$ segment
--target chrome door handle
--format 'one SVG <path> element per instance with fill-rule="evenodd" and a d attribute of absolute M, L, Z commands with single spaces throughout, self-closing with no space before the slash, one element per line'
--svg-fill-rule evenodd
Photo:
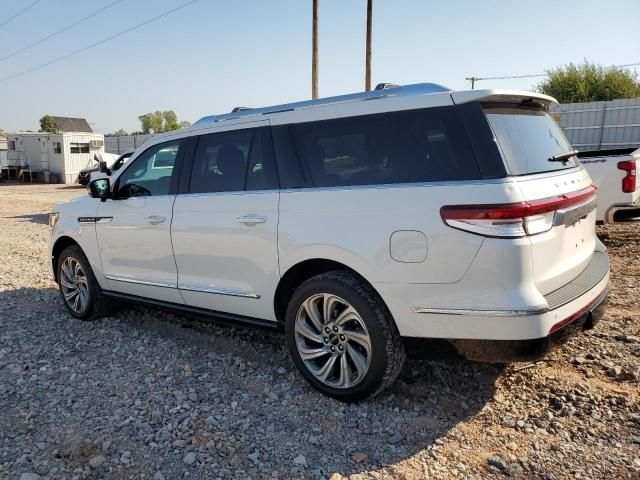
<path fill-rule="evenodd" d="M 163 216 L 151 215 L 153 216 L 149 216 L 145 217 L 145 221 L 150 224 L 155 225 L 161 223 L 162 223 L 167 219 Z"/>
<path fill-rule="evenodd" d="M 267 219 L 267 217 L 266 216 L 258 215 L 245 215 L 247 216 L 238 217 L 237 220 L 240 223 L 242 223 L 248 226 L 252 226 L 261 223 L 265 223 Z"/>

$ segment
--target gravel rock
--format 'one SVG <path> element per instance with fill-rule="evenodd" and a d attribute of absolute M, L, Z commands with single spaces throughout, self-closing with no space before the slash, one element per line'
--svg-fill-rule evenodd
<path fill-rule="evenodd" d="M 182 460 L 184 464 L 190 466 L 194 464 L 196 462 L 197 456 L 196 452 L 188 452 L 183 456 Z"/>
<path fill-rule="evenodd" d="M 293 460 L 293 464 L 299 466 L 307 467 L 307 461 L 305 456 L 303 455 L 297 455 Z"/>
<path fill-rule="evenodd" d="M 19 480 L 40 480 L 41 478 L 41 476 L 39 474 L 30 472 L 28 473 L 22 473 L 19 478 L 21 479 Z"/>
<path fill-rule="evenodd" d="M 507 465 L 506 463 L 501 457 L 497 456 L 492 456 L 487 459 L 487 463 L 490 465 L 495 467 L 500 470 L 505 470 L 507 469 Z"/>
<path fill-rule="evenodd" d="M 89 461 L 89 465 L 94 469 L 98 469 L 106 460 L 106 458 L 102 455 L 92 457 Z"/>
<path fill-rule="evenodd" d="M 357 452 L 353 454 L 352 453 L 351 459 L 356 463 L 362 463 L 366 461 L 368 457 L 366 453 L 361 452 Z"/>

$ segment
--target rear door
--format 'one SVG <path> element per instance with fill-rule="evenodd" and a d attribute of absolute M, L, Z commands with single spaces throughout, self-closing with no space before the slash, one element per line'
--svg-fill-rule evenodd
<path fill-rule="evenodd" d="M 529 236 L 532 243 L 532 267 L 534 280 L 541 293 L 546 294 L 566 284 L 584 270 L 591 259 L 596 243 L 595 225 L 596 213 L 596 203 L 592 191 L 592 181 L 585 169 L 581 167 L 576 156 L 567 154 L 573 150 L 560 128 L 547 111 L 544 105 L 531 100 L 525 100 L 517 103 L 494 101 L 483 105 L 484 112 L 494 135 L 509 174 L 521 192 L 524 200 L 533 203 L 555 199 L 572 198 L 583 195 L 584 200 L 556 213 L 553 219 L 553 227 L 547 232 Z"/>
<path fill-rule="evenodd" d="M 172 239 L 178 274 L 178 286 L 187 305 L 274 321 L 273 299 L 279 276 L 277 246 L 277 235 L 279 192 L 268 122 L 252 122 L 241 128 L 232 130 L 217 128 L 192 138 L 192 166 L 182 193 L 177 196 L 173 212 Z"/>

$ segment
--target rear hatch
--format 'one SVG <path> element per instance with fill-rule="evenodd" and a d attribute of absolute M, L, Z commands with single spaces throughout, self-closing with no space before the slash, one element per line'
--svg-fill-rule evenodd
<path fill-rule="evenodd" d="M 542 294 L 547 294 L 565 285 L 578 276 L 589 264 L 596 246 L 595 219 L 595 189 L 587 172 L 580 164 L 571 146 L 557 124 L 548 113 L 548 106 L 554 101 L 549 97 L 533 94 L 497 94 L 493 91 L 475 100 L 481 106 L 505 166 L 507 175 L 519 189 L 528 217 L 524 222 L 524 228 L 531 242 L 532 262 L 532 271 L 535 284 Z"/>

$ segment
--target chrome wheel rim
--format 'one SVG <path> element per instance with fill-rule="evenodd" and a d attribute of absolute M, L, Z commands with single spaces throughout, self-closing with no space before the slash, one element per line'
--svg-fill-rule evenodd
<path fill-rule="evenodd" d="M 327 293 L 320 293 L 308 297 L 299 308 L 295 321 L 295 337 L 297 350 L 305 366 L 310 373 L 324 384 L 334 388 L 350 388 L 359 383 L 367 374 L 371 361 L 371 340 L 364 322 L 356 310 L 345 300 L 335 295 Z"/>
<path fill-rule="evenodd" d="M 78 260 L 72 257 L 67 257 L 62 263 L 60 275 L 60 283 L 64 299 L 67 305 L 76 313 L 81 313 L 87 308 L 89 299 L 87 277 L 81 265 Z"/>

